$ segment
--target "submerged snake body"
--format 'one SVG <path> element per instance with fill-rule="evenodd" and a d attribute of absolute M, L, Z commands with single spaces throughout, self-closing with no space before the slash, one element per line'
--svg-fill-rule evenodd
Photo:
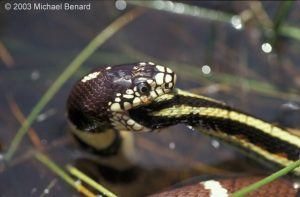
<path fill-rule="evenodd" d="M 79 131 L 74 133 L 87 144 L 95 147 L 102 143 L 94 139 L 97 134 L 101 134 L 118 130 L 139 131 L 149 131 L 181 123 L 191 125 L 198 130 L 206 134 L 222 140 L 233 145 L 250 154 L 254 154 L 256 158 L 281 167 L 285 166 L 299 159 L 300 151 L 300 138 L 281 128 L 232 108 L 219 101 L 199 95 L 193 94 L 174 88 L 176 80 L 176 75 L 171 69 L 149 62 L 143 62 L 134 64 L 121 65 L 97 69 L 84 77 L 75 85 L 68 99 L 67 108 L 70 121 Z M 294 170 L 294 174 L 300 175 L 300 168 Z M 84 133 L 89 135 L 87 138 Z"/>
<path fill-rule="evenodd" d="M 168 191 L 164 191 L 160 193 L 149 196 L 152 197 L 196 197 L 229 197 L 231 193 L 232 193 L 240 189 L 256 182 L 262 179 L 264 177 L 241 177 L 237 178 L 223 179 L 213 180 L 209 180 L 203 181 L 198 183 L 177 188 Z M 296 188 L 295 189 L 292 183 L 284 179 L 280 179 L 272 182 L 258 190 L 254 191 L 247 195 L 247 197 L 291 197 L 300 196 Z"/>

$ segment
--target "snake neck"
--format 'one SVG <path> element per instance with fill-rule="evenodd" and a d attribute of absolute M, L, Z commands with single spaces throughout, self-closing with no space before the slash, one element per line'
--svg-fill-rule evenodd
<path fill-rule="evenodd" d="M 285 166 L 299 159 L 300 151 L 300 138 L 279 127 L 273 125 L 267 122 L 232 108 L 218 101 L 201 96 L 185 92 L 181 90 L 177 90 L 174 94 L 169 94 L 157 100 L 149 106 L 141 107 L 130 111 L 130 114 L 133 119 L 150 128 L 155 129 L 162 128 L 181 123 L 193 126 L 196 129 L 207 135 L 212 136 L 237 147 L 243 151 L 256 157 L 258 161 L 262 161 L 273 164 L 279 167 Z M 300 175 L 300 169 L 296 169 L 295 174 Z"/>

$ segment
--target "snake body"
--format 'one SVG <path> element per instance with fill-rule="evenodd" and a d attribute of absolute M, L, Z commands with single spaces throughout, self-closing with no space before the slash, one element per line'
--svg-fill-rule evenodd
<path fill-rule="evenodd" d="M 76 83 L 71 92 L 67 102 L 67 108 L 70 121 L 75 128 L 75 135 L 79 138 L 86 144 L 91 146 L 95 149 L 99 150 L 110 147 L 117 135 L 117 131 L 124 130 L 138 132 L 144 132 L 158 129 L 181 123 L 193 126 L 195 129 L 233 145 L 237 147 L 248 154 L 252 155 L 261 160 L 279 167 L 283 167 L 299 159 L 300 151 L 300 138 L 279 127 L 235 109 L 219 101 L 204 96 L 192 94 L 175 88 L 176 78 L 176 74 L 169 68 L 149 62 L 138 63 L 104 67 L 94 70 Z M 293 173 L 300 176 L 300 170 L 298 167 Z"/>
<path fill-rule="evenodd" d="M 198 183 L 177 188 L 170 190 L 163 191 L 156 194 L 150 196 L 152 197 L 188 197 L 229 197 L 231 193 L 232 193 L 240 189 L 256 182 L 264 177 L 241 177 L 239 178 L 232 178 L 213 180 L 202 181 Z M 298 196 L 297 189 L 293 189 L 293 184 L 288 181 L 283 179 L 279 179 L 249 194 L 248 197 L 276 197 L 274 196 L 280 197 L 284 196 L 285 197 L 293 197 Z"/>

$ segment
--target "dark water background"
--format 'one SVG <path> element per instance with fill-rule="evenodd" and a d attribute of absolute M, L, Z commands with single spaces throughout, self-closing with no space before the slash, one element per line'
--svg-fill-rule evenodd
<path fill-rule="evenodd" d="M 203 169 L 203 164 L 225 171 L 229 174 L 251 174 L 271 172 L 228 147 L 181 125 L 169 128 L 157 133 L 134 134 L 134 154 L 122 160 L 112 161 L 107 158 L 94 158 L 78 146 L 68 131 L 65 104 L 68 93 L 76 80 L 89 70 L 95 67 L 141 61 L 151 61 L 171 67 L 179 76 L 177 87 L 189 90 L 222 100 L 235 107 L 274 123 L 293 128 L 300 128 L 300 117 L 299 110 L 300 96 L 299 92 L 300 82 L 300 39 L 282 35 L 274 36 L 271 30 L 265 27 L 265 21 L 253 17 L 240 29 L 229 22 L 224 22 L 198 17 L 146 8 L 143 14 L 118 32 L 96 51 L 71 79 L 63 87 L 42 112 L 33 126 L 42 143 L 46 148 L 46 154 L 62 167 L 67 164 L 75 165 L 112 191 L 123 196 L 140 196 L 157 192 L 180 182 L 196 177 L 200 179 L 216 174 L 220 175 L 219 171 L 207 173 L 207 169 Z M 102 30 L 120 15 L 137 6 L 128 3 L 125 10 L 117 10 L 113 1 L 92 1 L 90 11 L 5 11 L 3 7 L 6 2 L 2 1 L 0 11 L 0 41 L 13 59 L 13 63 L 6 62 L 1 48 L 0 69 L 0 138 L 1 150 L 4 154 L 20 126 L 13 113 L 9 104 L 15 102 L 24 114 L 28 114 L 43 94 L 74 57 Z M 0 167 L 0 196 L 75 196 L 81 195 L 54 174 L 30 154 L 34 148 L 26 135 L 10 165 L 2 163 Z M 220 11 L 233 15 L 237 15 L 250 10 L 251 2 L 215 1 L 200 2 L 189 1 L 188 4 Z M 294 2 L 280 25 L 288 24 L 300 28 L 300 2 Z M 279 2 L 262 2 L 263 7 L 270 20 L 274 22 L 283 4 Z M 273 47 L 271 53 L 265 53 L 261 48 L 264 43 L 270 43 Z M 116 170 L 124 161 L 131 163 L 125 170 Z M 208 65 L 211 70 L 210 74 L 202 73 L 203 65 Z M 48 194 L 43 194 L 49 184 L 53 184 Z M 80 4 L 84 1 L 74 1 Z"/>

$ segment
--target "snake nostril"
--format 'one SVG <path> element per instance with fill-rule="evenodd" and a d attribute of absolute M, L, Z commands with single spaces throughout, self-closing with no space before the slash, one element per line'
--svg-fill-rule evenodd
<path fill-rule="evenodd" d="M 161 86 L 163 89 L 171 89 L 173 87 L 173 83 L 171 82 L 167 83 L 166 83 Z"/>

